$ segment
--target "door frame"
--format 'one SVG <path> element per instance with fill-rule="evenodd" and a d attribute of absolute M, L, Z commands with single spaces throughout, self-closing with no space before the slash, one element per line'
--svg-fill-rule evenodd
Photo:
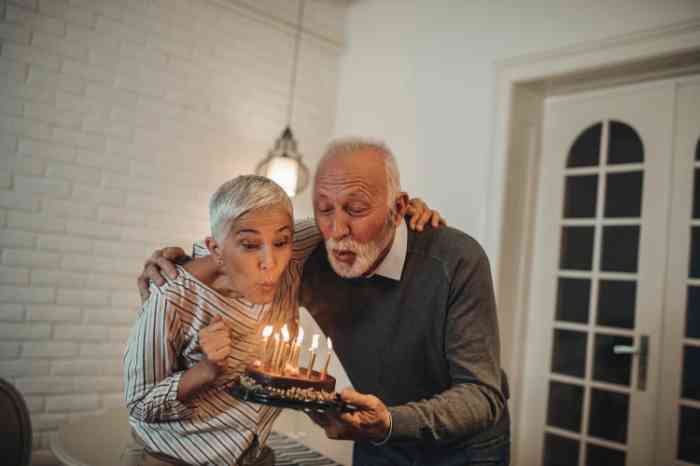
<path fill-rule="evenodd" d="M 512 397 L 511 401 L 513 460 L 517 459 L 526 423 L 522 416 L 522 394 L 528 375 L 523 372 L 526 352 L 522 349 L 527 343 L 527 324 L 530 314 L 530 279 L 532 270 L 537 186 L 544 99 L 550 96 L 683 76 L 700 73 L 700 18 L 694 20 L 543 53 L 531 54 L 502 61 L 494 64 L 495 86 L 494 130 L 491 149 L 484 246 L 492 261 L 501 330 L 502 364 L 509 375 Z"/>

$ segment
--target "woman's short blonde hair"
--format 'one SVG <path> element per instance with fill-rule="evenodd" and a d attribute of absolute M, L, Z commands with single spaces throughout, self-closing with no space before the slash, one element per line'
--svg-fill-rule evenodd
<path fill-rule="evenodd" d="M 293 209 L 291 201 L 283 189 L 276 183 L 268 178 L 256 175 L 242 175 L 224 183 L 214 192 L 210 199 L 209 205 L 211 234 L 222 246 L 224 240 L 229 233 L 233 224 L 239 217 L 252 210 L 273 205 L 281 205 L 293 219 Z"/>

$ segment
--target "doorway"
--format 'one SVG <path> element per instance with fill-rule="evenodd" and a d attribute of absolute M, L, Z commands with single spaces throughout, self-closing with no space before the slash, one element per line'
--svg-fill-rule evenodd
<path fill-rule="evenodd" d="M 531 290 L 520 423 L 519 442 L 517 465 L 616 465 L 700 464 L 700 380 L 691 368 L 700 366 L 700 305 L 696 297 L 700 275 L 700 221 L 700 190 L 694 182 L 694 173 L 700 171 L 695 152 L 700 136 L 700 78 L 683 78 L 545 98 L 543 110 L 542 140 L 532 263 Z M 675 285 L 685 271 L 682 287 Z"/>

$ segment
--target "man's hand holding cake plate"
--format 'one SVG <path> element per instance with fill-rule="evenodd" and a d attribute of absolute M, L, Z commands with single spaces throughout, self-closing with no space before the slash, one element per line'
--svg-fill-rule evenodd
<path fill-rule="evenodd" d="M 317 424 L 324 429 L 329 439 L 361 441 L 368 441 L 379 443 L 390 436 L 391 428 L 391 418 L 388 408 L 377 396 L 363 394 L 351 389 L 344 389 L 340 394 L 340 400 L 355 407 L 354 411 L 341 413 L 330 411 L 323 413 L 308 412 L 309 417 Z"/>

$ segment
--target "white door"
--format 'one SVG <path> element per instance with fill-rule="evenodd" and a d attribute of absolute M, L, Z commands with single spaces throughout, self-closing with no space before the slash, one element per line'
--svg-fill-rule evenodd
<path fill-rule="evenodd" d="M 519 429 L 518 465 L 656 466 L 654 457 L 659 431 L 665 428 L 656 422 L 662 356 L 664 293 L 666 274 L 675 98 L 675 82 L 660 82 L 546 100 L 539 181 L 532 289 L 527 336 L 523 412 Z"/>
<path fill-rule="evenodd" d="M 680 81 L 677 88 L 673 163 L 674 167 L 671 212 L 668 271 L 664 313 L 664 333 L 665 339 L 659 417 L 660 431 L 656 465 L 700 465 L 700 79 Z"/>

